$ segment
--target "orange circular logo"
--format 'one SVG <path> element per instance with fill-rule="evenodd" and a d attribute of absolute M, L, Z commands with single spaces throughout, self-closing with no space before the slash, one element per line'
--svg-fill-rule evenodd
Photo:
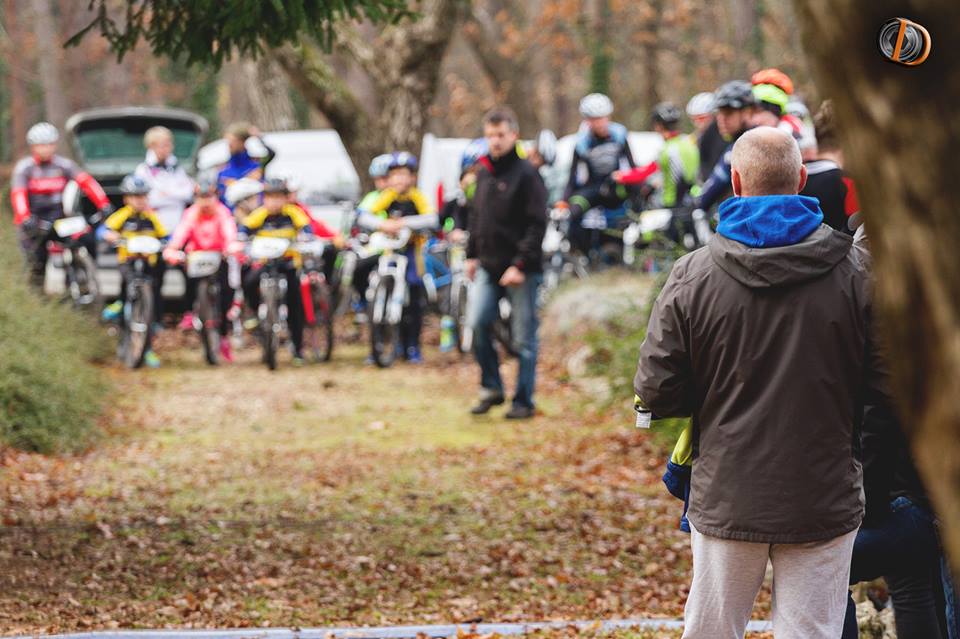
<path fill-rule="evenodd" d="M 906 66 L 916 66 L 923 63 L 930 54 L 932 43 L 930 35 L 926 28 L 917 23 L 905 18 L 892 18 L 884 23 L 878 32 L 878 46 L 882 55 L 889 61 Z"/>

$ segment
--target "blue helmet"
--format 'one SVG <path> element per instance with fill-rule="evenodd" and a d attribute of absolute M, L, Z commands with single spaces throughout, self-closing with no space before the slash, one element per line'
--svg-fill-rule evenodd
<path fill-rule="evenodd" d="M 379 178 L 386 177 L 389 170 L 392 159 L 392 154 L 382 154 L 373 158 L 371 162 L 368 171 L 371 178 Z"/>
<path fill-rule="evenodd" d="M 123 195 L 147 195 L 150 191 L 150 187 L 146 181 L 141 177 L 133 174 L 130 174 L 124 177 L 120 185 L 120 190 Z"/>
<path fill-rule="evenodd" d="M 418 167 L 418 162 L 416 156 L 411 153 L 404 151 L 399 152 L 394 152 L 391 156 L 391 160 L 389 164 L 389 169 L 406 168 L 412 171 L 417 171 Z"/>
<path fill-rule="evenodd" d="M 465 172 L 479 161 L 480 158 L 488 154 L 489 150 L 488 144 L 486 138 L 477 138 L 468 143 L 463 152 L 461 158 L 461 172 Z"/>

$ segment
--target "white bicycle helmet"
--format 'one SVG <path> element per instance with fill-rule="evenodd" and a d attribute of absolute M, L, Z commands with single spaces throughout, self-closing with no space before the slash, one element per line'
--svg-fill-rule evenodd
<path fill-rule="evenodd" d="M 41 122 L 34 125 L 28 130 L 26 138 L 28 145 L 49 144 L 54 144 L 58 142 L 59 138 L 59 133 L 57 128 L 52 124 L 48 122 Z"/>
<path fill-rule="evenodd" d="M 241 178 L 228 185 L 225 192 L 225 198 L 230 205 L 232 207 L 252 196 L 260 194 L 263 190 L 263 185 L 260 181 L 249 178 Z"/>
<path fill-rule="evenodd" d="M 808 119 L 810 117 L 810 113 L 806 105 L 800 99 L 795 96 L 791 96 L 787 103 L 785 111 L 786 113 L 794 116 L 802 120 Z"/>
<path fill-rule="evenodd" d="M 389 171 L 390 164 L 392 160 L 392 155 L 388 153 L 386 154 L 381 154 L 373 158 L 369 166 L 368 172 L 371 178 L 379 178 L 386 177 Z"/>
<path fill-rule="evenodd" d="M 686 106 L 686 112 L 691 118 L 710 114 L 713 112 L 715 103 L 713 92 L 702 92 L 693 96 L 688 102 Z"/>
<path fill-rule="evenodd" d="M 597 118 L 610 116 L 614 109 L 614 105 L 609 97 L 600 93 L 593 93 L 582 98 L 579 104 L 579 110 L 581 115 L 586 118 Z"/>

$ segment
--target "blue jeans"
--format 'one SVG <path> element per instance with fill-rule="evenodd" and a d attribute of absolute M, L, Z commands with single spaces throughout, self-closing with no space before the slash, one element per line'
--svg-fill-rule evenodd
<path fill-rule="evenodd" d="M 481 369 L 481 386 L 492 395 L 504 395 L 504 390 L 499 368 L 499 359 L 494 343 L 493 326 L 498 317 L 500 299 L 505 296 L 509 299 L 512 309 L 511 322 L 514 345 L 519 355 L 519 368 L 517 385 L 513 405 L 532 408 L 538 350 L 538 338 L 537 293 L 543 279 L 542 273 L 527 273 L 523 285 L 512 287 L 501 287 L 484 268 L 478 268 L 468 303 L 468 322 L 473 332 L 473 347 L 476 360 Z"/>
<path fill-rule="evenodd" d="M 939 618 L 936 591 L 939 580 L 940 552 L 934 516 L 926 509 L 918 507 L 905 497 L 900 497 L 891 502 L 891 513 L 876 525 L 861 528 L 856 539 L 852 559 L 850 582 L 854 583 L 884 577 L 890 590 L 894 608 L 897 636 L 901 639 L 940 639 L 942 635 Z M 849 597 L 842 639 L 856 639 L 858 635 L 854 601 Z"/>
<path fill-rule="evenodd" d="M 960 606 L 950 564 L 945 555 L 941 551 L 940 562 L 941 578 L 945 602 L 945 620 L 947 628 L 947 639 L 960 639 Z"/>

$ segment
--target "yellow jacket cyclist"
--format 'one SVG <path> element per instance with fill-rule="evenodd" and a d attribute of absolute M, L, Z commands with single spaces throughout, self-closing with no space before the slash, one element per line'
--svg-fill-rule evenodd
<path fill-rule="evenodd" d="M 238 239 L 244 240 L 256 237 L 270 237 L 286 239 L 292 243 L 285 255 L 286 262 L 282 269 L 287 282 L 286 303 L 288 311 L 287 321 L 294 350 L 294 363 L 302 363 L 302 348 L 304 319 L 298 272 L 301 260 L 295 248 L 297 237 L 303 235 L 313 235 L 309 217 L 298 207 L 287 202 L 288 188 L 285 181 L 280 179 L 269 179 L 265 182 L 263 206 L 251 212 L 240 225 Z M 246 266 L 243 278 L 244 296 L 250 308 L 256 312 L 260 304 L 260 279 L 264 264 L 255 262 Z"/>
<path fill-rule="evenodd" d="M 96 232 L 97 238 L 118 245 L 118 259 L 121 278 L 120 296 L 118 302 L 105 307 L 103 313 L 103 319 L 124 321 L 123 309 L 126 299 L 128 285 L 133 276 L 133 267 L 128 261 L 128 252 L 122 241 L 141 235 L 163 240 L 169 234 L 154 211 L 149 208 L 148 201 L 149 185 L 140 176 L 128 175 L 122 181 L 120 187 L 124 202 L 124 206 L 107 217 Z M 151 279 L 154 307 L 154 321 L 159 323 L 163 314 L 161 289 L 166 265 L 158 253 L 147 258 L 145 272 Z M 154 367 L 159 366 L 159 361 L 151 348 L 153 331 L 148 331 L 145 360 L 147 366 Z"/>
<path fill-rule="evenodd" d="M 369 210 L 361 210 L 357 223 L 364 228 L 392 233 L 404 228 L 417 232 L 436 230 L 439 225 L 439 217 L 422 192 L 415 187 L 417 164 L 417 158 L 406 151 L 392 154 L 388 177 L 388 186 L 369 206 Z M 424 256 L 425 236 L 416 234 L 407 250 L 408 263 L 406 278 L 409 289 L 409 302 L 403 313 L 400 329 L 400 335 L 403 354 L 410 363 L 418 363 L 422 361 L 420 349 L 420 338 L 425 300 L 422 278 L 425 269 Z M 367 269 L 372 268 L 373 264 L 367 264 Z M 359 277 L 366 277 L 368 270 Z"/>

